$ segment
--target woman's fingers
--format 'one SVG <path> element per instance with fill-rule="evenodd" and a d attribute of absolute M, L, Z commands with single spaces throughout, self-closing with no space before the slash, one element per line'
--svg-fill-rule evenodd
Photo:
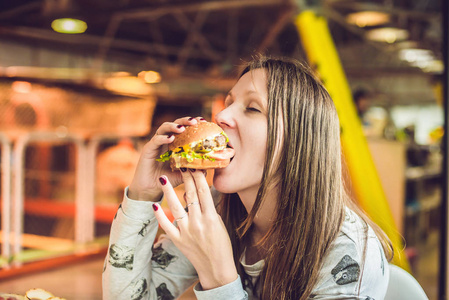
<path fill-rule="evenodd" d="M 175 219 L 175 220 L 186 216 L 186 212 L 180 202 L 173 188 L 173 187 L 167 177 L 167 176 L 163 175 L 159 179 L 161 186 L 169 207 Z"/>
<path fill-rule="evenodd" d="M 170 136 L 174 133 L 180 133 L 184 131 L 186 126 L 189 126 L 197 124 L 199 122 L 206 122 L 206 120 L 202 117 L 195 117 L 197 118 L 189 117 L 186 117 L 177 119 L 173 122 L 165 122 L 158 128 L 156 132 L 156 136 L 163 135 Z"/>
<path fill-rule="evenodd" d="M 186 169 L 182 167 L 181 172 L 185 189 L 184 200 L 185 200 L 189 215 L 195 218 L 201 213 L 201 209 L 196 190 L 196 186 L 192 176 L 191 174 L 191 170 Z"/>
<path fill-rule="evenodd" d="M 157 130 L 156 132 L 156 136 L 165 135 L 169 136 L 173 134 L 174 133 L 180 133 L 184 131 L 185 129 L 185 125 L 179 124 L 178 124 L 175 122 L 164 122 Z"/>
<path fill-rule="evenodd" d="M 206 179 L 205 173 L 200 170 L 189 170 L 193 178 L 196 188 L 196 193 L 200 203 L 203 214 L 216 213 L 216 211 L 212 196 L 210 190 L 208 183 Z"/>
<path fill-rule="evenodd" d="M 154 203 L 153 205 L 153 209 L 157 220 L 162 229 L 166 232 L 169 237 L 174 240 L 178 239 L 180 237 L 180 233 L 178 229 L 174 226 L 165 214 L 162 208 L 159 204 Z"/>
<path fill-rule="evenodd" d="M 198 122 L 206 122 L 208 121 L 204 118 L 200 116 L 195 118 Z"/>
<path fill-rule="evenodd" d="M 207 122 L 207 120 L 202 117 L 195 117 L 197 118 L 189 117 L 186 117 L 177 119 L 173 122 L 165 122 L 160 126 L 156 132 L 156 136 L 160 135 L 164 135 L 171 136 L 171 134 L 176 133 L 180 133 L 184 131 L 186 126 L 189 126 L 197 124 L 199 122 Z"/>
<path fill-rule="evenodd" d="M 153 144 L 157 146 L 158 147 L 173 142 L 174 138 L 174 135 L 172 134 L 168 135 L 155 135 L 152 139 Z M 150 142 L 147 143 L 150 144 Z"/>
<path fill-rule="evenodd" d="M 190 126 L 196 124 L 198 122 L 197 118 L 189 117 L 185 117 L 177 119 L 173 122 L 182 125 Z"/>

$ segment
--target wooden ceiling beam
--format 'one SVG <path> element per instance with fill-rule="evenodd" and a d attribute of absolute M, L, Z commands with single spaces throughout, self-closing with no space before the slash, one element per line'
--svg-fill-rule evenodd
<path fill-rule="evenodd" d="M 118 14 L 125 19 L 134 19 L 157 18 L 173 13 L 174 10 L 180 10 L 185 13 L 188 13 L 202 11 L 221 11 L 254 7 L 261 7 L 283 5 L 290 2 L 285 0 L 244 0 L 246 1 L 238 0 L 229 0 L 227 1 L 208 1 L 200 3 L 181 5 L 136 9 L 120 12 Z"/>
<path fill-rule="evenodd" d="M 290 8 L 291 9 L 285 9 L 280 15 L 276 22 L 272 25 L 270 29 L 267 33 L 262 41 L 259 45 L 257 51 L 257 53 L 263 53 L 273 43 L 279 34 L 285 27 L 288 23 L 292 21 L 294 16 L 296 12 L 295 10 Z"/>
<path fill-rule="evenodd" d="M 41 8 L 43 2 L 37 1 L 34 2 L 32 2 L 17 6 L 9 10 L 4 11 L 0 12 L 0 20 L 3 20 L 12 18 L 28 12 L 31 11 Z"/>
<path fill-rule="evenodd" d="M 97 48 L 98 46 L 99 37 L 97 36 L 85 34 L 79 35 L 64 35 L 56 33 L 50 30 L 46 30 L 42 29 L 25 27 L 11 27 L 9 28 L 0 28 L 0 35 L 6 36 L 8 35 L 28 38 L 51 42 L 73 45 L 86 46 Z M 143 42 L 114 38 L 110 48 L 131 51 L 137 51 L 152 54 L 161 54 L 177 55 L 181 51 L 179 47 L 155 43 Z M 191 57 L 203 57 L 202 53 L 192 52 Z"/>

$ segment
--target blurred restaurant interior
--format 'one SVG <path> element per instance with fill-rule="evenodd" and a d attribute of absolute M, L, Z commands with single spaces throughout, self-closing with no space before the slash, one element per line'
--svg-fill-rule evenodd
<path fill-rule="evenodd" d="M 94 0 L 21 0 L 0 2 L 0 148 L 1 158 L 0 293 L 23 294 L 31 288 L 44 288 L 66 299 L 101 299 L 101 275 L 111 222 L 123 197 L 123 189 L 129 184 L 142 147 L 161 123 L 183 116 L 202 116 L 210 121 L 223 106 L 223 99 L 236 80 L 238 66 L 257 55 L 282 56 L 308 61 L 328 88 L 335 101 L 343 99 L 338 107 L 344 136 L 354 127 L 362 129 L 364 142 L 370 154 L 364 159 L 352 157 L 345 151 L 348 174 L 347 185 L 357 199 L 357 187 L 350 177 L 358 174 L 367 182 L 380 181 L 367 192 L 386 199 L 387 209 L 379 209 L 377 213 L 395 221 L 390 223 L 403 245 L 401 250 L 408 270 L 419 282 L 430 299 L 446 299 L 446 243 L 447 212 L 444 138 L 446 97 L 444 34 L 448 34 L 443 21 L 448 16 L 442 0 Z M 350 171 L 353 160 L 363 169 L 360 173 Z M 83 281 L 62 278 L 81 276 Z M 312 20 L 301 17 L 312 12 Z M 182 299 L 194 299 L 188 292 Z"/>

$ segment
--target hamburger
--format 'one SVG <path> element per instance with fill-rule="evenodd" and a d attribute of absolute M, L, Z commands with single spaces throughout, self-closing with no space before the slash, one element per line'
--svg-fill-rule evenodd
<path fill-rule="evenodd" d="M 195 125 L 189 126 L 180 134 L 176 134 L 173 142 L 168 145 L 168 151 L 161 155 L 158 161 L 162 162 L 169 161 L 172 170 L 183 168 L 198 169 L 208 169 L 225 168 L 230 162 L 230 160 L 234 155 L 236 151 L 228 146 L 229 139 L 221 127 L 214 123 L 210 122 L 200 122 Z"/>

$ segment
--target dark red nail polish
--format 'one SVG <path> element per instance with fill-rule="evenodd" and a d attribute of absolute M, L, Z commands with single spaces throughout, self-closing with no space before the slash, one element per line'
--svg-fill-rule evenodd
<path fill-rule="evenodd" d="M 187 120 L 190 121 L 191 121 L 195 118 L 191 117 Z"/>
<path fill-rule="evenodd" d="M 171 134 L 166 137 L 169 139 L 174 135 L 172 134 Z"/>
<path fill-rule="evenodd" d="M 180 168 L 181 172 L 186 172 L 187 170 L 187 168 Z"/>
<path fill-rule="evenodd" d="M 184 127 L 183 125 L 177 125 L 177 128 L 180 129 Z"/>
<path fill-rule="evenodd" d="M 190 172 L 195 172 L 197 170 L 195 169 L 190 169 L 189 168 Z"/>
<path fill-rule="evenodd" d="M 206 121 L 206 119 L 204 118 L 200 118 L 201 121 Z"/>
<path fill-rule="evenodd" d="M 159 177 L 159 180 L 162 185 L 166 185 L 167 181 L 164 177 Z"/>
<path fill-rule="evenodd" d="M 158 206 L 156 204 L 152 204 L 153 210 L 156 211 L 158 210 Z"/>

